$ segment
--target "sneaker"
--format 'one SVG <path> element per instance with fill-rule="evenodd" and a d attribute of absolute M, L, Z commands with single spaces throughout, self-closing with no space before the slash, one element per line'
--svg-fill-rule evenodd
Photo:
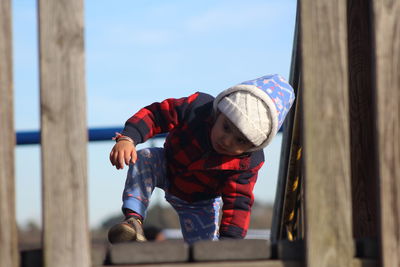
<path fill-rule="evenodd" d="M 146 241 L 143 230 L 141 221 L 132 217 L 130 217 L 122 222 L 111 227 L 108 233 L 108 239 L 111 244 L 121 243 L 124 242 L 137 241 L 141 242 Z"/>

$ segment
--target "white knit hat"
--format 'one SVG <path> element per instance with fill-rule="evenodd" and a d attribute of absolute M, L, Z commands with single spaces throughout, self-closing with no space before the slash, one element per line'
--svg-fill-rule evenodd
<path fill-rule="evenodd" d="M 237 91 L 221 99 L 217 106 L 220 111 L 227 116 L 230 121 L 241 131 L 250 142 L 256 146 L 260 146 L 267 138 L 271 130 L 271 116 L 265 103 L 261 99 L 247 91 Z"/>
<path fill-rule="evenodd" d="M 277 74 L 271 74 L 255 79 L 246 81 L 222 91 L 214 100 L 213 107 L 215 111 L 218 109 L 236 126 L 247 139 L 256 146 L 252 148 L 247 152 L 259 150 L 267 146 L 272 140 L 282 125 L 294 101 L 295 97 L 294 90 L 286 80 L 281 76 Z"/>

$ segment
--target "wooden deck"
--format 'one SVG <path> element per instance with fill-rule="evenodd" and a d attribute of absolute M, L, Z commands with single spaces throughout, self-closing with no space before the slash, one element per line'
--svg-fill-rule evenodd
<path fill-rule="evenodd" d="M 217 242 L 213 241 L 202 241 L 189 246 L 180 240 L 169 240 L 161 242 L 129 243 L 114 245 L 100 245 L 92 246 L 91 253 L 92 266 L 170 266 L 174 265 L 181 266 L 294 266 L 305 266 L 304 256 L 305 250 L 303 241 L 298 241 L 290 242 L 286 240 L 273 244 L 267 240 L 226 240 Z M 363 240 L 354 243 L 354 248 L 355 254 L 351 256 L 351 266 L 378 266 L 376 241 L 370 240 Z M 21 257 L 21 267 L 43 267 L 43 251 L 39 249 L 23 251 Z"/>
<path fill-rule="evenodd" d="M 134 266 L 239 266 L 243 267 L 296 266 L 318 267 L 339 266 L 376 266 L 389 267 L 400 266 L 400 138 L 400 1 L 386 0 L 318 0 L 298 1 L 299 14 L 298 19 L 299 36 L 294 61 L 299 63 L 296 68 L 296 89 L 301 89 L 298 93 L 296 113 L 291 119 L 302 123 L 301 131 L 295 134 L 287 132 L 281 168 L 286 168 L 279 183 L 285 185 L 292 174 L 289 157 L 295 150 L 293 144 L 302 148 L 303 160 L 296 169 L 303 188 L 299 193 L 300 204 L 294 206 L 301 218 L 301 228 L 291 240 L 303 240 L 305 245 L 297 258 L 298 250 L 289 247 L 284 257 L 279 251 L 279 242 L 283 241 L 283 220 L 293 212 L 285 209 L 285 199 L 279 202 L 277 224 L 282 226 L 271 235 L 278 241 L 276 246 L 249 249 L 251 257 L 243 258 L 243 247 L 227 249 L 226 259 L 210 257 L 224 248 L 222 241 L 211 253 L 204 252 L 202 257 L 196 259 L 196 247 L 182 248 L 185 258 L 179 264 L 162 262 Z M 128 256 L 143 248 L 106 248 L 91 254 L 88 224 L 86 152 L 86 104 L 85 93 L 83 0 L 39 0 L 40 84 L 41 91 L 43 211 L 44 215 L 43 250 L 18 253 L 15 213 L 15 181 L 14 164 L 15 132 L 13 118 L 13 98 L 11 0 L 1 0 L 0 5 L 0 262 L 0 267 L 19 267 L 21 260 L 24 267 L 72 267 L 103 266 L 102 260 L 107 252 L 114 257 L 114 266 L 118 266 L 118 258 Z M 127 265 L 139 257 L 119 259 Z M 370 238 L 376 241 L 371 246 L 361 240 Z M 302 136 L 293 143 L 293 136 Z M 208 244 L 207 249 L 216 244 Z"/>

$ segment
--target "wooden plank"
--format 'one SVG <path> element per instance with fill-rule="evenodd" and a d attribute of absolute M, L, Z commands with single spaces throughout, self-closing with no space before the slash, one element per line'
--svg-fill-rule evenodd
<path fill-rule="evenodd" d="M 263 260 L 271 258 L 271 246 L 268 240 L 254 239 L 243 239 L 241 240 L 233 239 L 231 240 L 221 240 L 217 242 L 210 240 L 206 240 L 197 242 L 192 245 L 192 260 L 196 262 L 211 261 L 240 261 L 259 260 Z"/>
<path fill-rule="evenodd" d="M 376 92 L 375 91 L 376 99 L 377 136 L 379 172 L 379 205 L 380 227 L 381 266 L 387 267 L 400 266 L 400 152 L 400 41 L 400 2 L 391 0 L 375 0 L 373 3 L 375 60 Z"/>
<path fill-rule="evenodd" d="M 277 254 L 277 258 L 281 260 L 293 260 L 304 261 L 305 251 L 304 240 L 297 240 L 293 241 L 285 240 L 280 240 L 276 245 Z"/>
<path fill-rule="evenodd" d="M 354 258 L 352 262 L 352 267 L 379 267 L 377 260 L 365 259 L 360 259 Z"/>
<path fill-rule="evenodd" d="M 20 251 L 21 264 L 20 267 L 39 267 L 43 266 L 43 251 L 41 247 L 38 248 L 23 250 Z M 91 253 L 92 264 L 95 266 L 103 265 L 105 261 L 107 252 L 107 247 L 108 247 L 106 243 L 102 244 L 92 244 Z"/>
<path fill-rule="evenodd" d="M 377 229 L 377 218 L 376 214 L 377 200 L 377 155 L 376 153 L 374 123 L 375 122 L 373 109 L 371 109 L 373 102 L 372 53 L 372 48 L 370 8 L 370 1 L 360 0 L 349 0 L 348 5 L 348 46 L 350 98 L 350 132 L 351 154 L 352 203 L 353 209 L 353 234 L 355 238 L 372 237 L 376 237 Z"/>
<path fill-rule="evenodd" d="M 168 240 L 161 242 L 129 242 L 112 245 L 109 252 L 109 258 L 110 264 L 120 265 L 121 264 L 138 264 L 153 263 L 187 262 L 189 259 L 189 246 L 182 240 Z"/>
<path fill-rule="evenodd" d="M 303 142 L 303 129 L 302 94 L 301 88 L 298 86 L 295 112 L 295 116 L 293 124 L 293 132 L 289 157 L 289 162 L 286 181 L 286 186 L 283 210 L 282 229 L 281 238 L 291 241 L 304 239 L 301 222 L 301 198 L 303 174 Z"/>
<path fill-rule="evenodd" d="M 304 267 L 303 263 L 300 261 L 293 261 L 271 260 L 265 260 L 263 261 L 254 261 L 220 262 L 195 263 L 191 262 L 192 263 L 178 264 L 175 263 L 171 264 L 159 264 L 121 265 L 112 265 L 114 267 L 177 267 L 175 266 L 184 267 Z M 378 267 L 378 263 L 374 260 L 364 259 L 352 259 L 351 265 L 348 266 L 357 267 Z M 95 267 L 102 267 L 102 265 Z M 104 265 L 105 266 L 112 266 L 110 265 Z M 333 264 L 332 266 L 338 266 Z"/>
<path fill-rule="evenodd" d="M 13 100 L 12 45 L 11 4 L 11 0 L 2 0 L 0 3 L 0 267 L 15 267 L 19 266 L 19 259 L 17 243 L 17 230 L 15 212 L 15 182 L 14 159 L 15 135 L 13 115 Z"/>
<path fill-rule="evenodd" d="M 307 266 L 314 267 L 339 266 L 351 266 L 354 250 L 351 227 L 350 160 L 348 89 L 346 4 L 345 0 L 334 1 L 328 0 L 302 0 L 300 4 L 301 11 L 303 94 L 305 158 L 306 244 L 306 258 Z"/>
<path fill-rule="evenodd" d="M 84 69 L 83 0 L 39 0 L 40 69 L 42 148 L 43 218 L 44 261 L 45 266 L 57 266 L 61 267 L 80 266 L 90 266 L 90 257 L 87 204 L 87 136 L 85 94 Z"/>
<path fill-rule="evenodd" d="M 159 264 L 145 264 L 123 265 L 105 265 L 103 266 L 122 267 L 178 267 L 176 266 L 183 267 L 301 267 L 303 266 L 302 262 L 298 261 L 291 261 L 271 260 L 255 261 L 237 261 L 215 262 L 199 262 L 177 263 L 173 263 L 169 264 L 167 263 L 163 264 L 157 263 Z M 357 267 L 361 267 L 361 265 L 357 265 Z M 96 266 L 99 267 L 101 266 Z"/>
<path fill-rule="evenodd" d="M 273 212 L 271 231 L 271 241 L 274 242 L 285 238 L 284 214 L 288 183 L 288 175 L 291 171 L 290 158 L 293 143 L 294 135 L 296 136 L 296 131 L 293 135 L 294 130 L 293 129 L 295 124 L 294 120 L 296 115 L 298 116 L 297 110 L 299 81 L 300 77 L 299 66 L 300 68 L 299 35 L 299 8 L 296 9 L 296 21 L 294 35 L 289 81 L 294 89 L 296 97 L 295 101 L 284 123 L 283 128 L 281 151 L 280 157 L 278 179 L 274 203 Z"/>

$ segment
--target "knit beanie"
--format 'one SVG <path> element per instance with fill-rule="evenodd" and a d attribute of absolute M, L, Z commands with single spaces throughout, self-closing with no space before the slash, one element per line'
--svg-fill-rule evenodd
<path fill-rule="evenodd" d="M 215 99 L 213 104 L 215 112 L 217 109 L 223 113 L 255 147 L 249 151 L 253 151 L 261 149 L 267 146 L 272 140 L 281 126 L 294 101 L 295 97 L 293 89 L 285 79 L 279 75 L 275 74 L 273 75 L 268 75 L 252 80 L 244 82 L 229 88 L 220 93 Z"/>

